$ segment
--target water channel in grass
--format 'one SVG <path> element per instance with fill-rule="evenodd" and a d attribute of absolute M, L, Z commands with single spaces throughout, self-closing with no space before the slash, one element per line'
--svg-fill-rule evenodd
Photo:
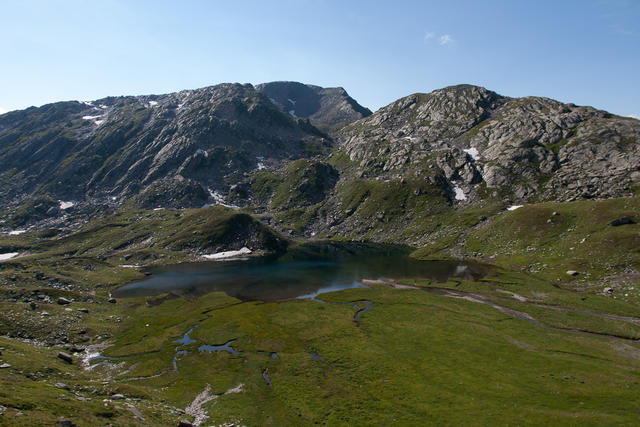
<path fill-rule="evenodd" d="M 143 280 L 126 284 L 112 293 L 116 297 L 151 296 L 169 292 L 179 296 L 194 297 L 218 290 L 243 301 L 280 301 L 298 298 L 314 298 L 320 294 L 349 288 L 366 287 L 361 283 L 361 279 L 421 279 L 442 282 L 454 277 L 477 279 L 485 275 L 489 269 L 481 264 L 453 261 L 421 261 L 408 257 L 410 249 L 400 246 L 341 242 L 327 242 L 301 245 L 285 253 L 241 260 L 188 263 L 152 267 L 147 272 L 151 274 Z"/>

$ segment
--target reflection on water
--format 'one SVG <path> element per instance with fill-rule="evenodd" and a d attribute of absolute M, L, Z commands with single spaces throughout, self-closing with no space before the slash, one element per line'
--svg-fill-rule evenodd
<path fill-rule="evenodd" d="M 279 301 L 297 298 L 314 298 L 321 293 L 363 286 L 360 281 L 365 278 L 370 279 L 389 278 L 400 279 L 423 278 L 435 281 L 445 281 L 452 277 L 462 277 L 476 279 L 486 274 L 486 267 L 477 264 L 448 261 L 419 261 L 408 257 L 408 250 L 402 246 L 331 242 L 303 245 L 287 253 L 239 261 L 189 263 L 156 267 L 150 270 L 151 276 L 143 280 L 125 285 L 114 292 L 115 297 L 149 296 L 167 292 L 187 296 L 197 296 L 218 290 L 244 301 Z"/>

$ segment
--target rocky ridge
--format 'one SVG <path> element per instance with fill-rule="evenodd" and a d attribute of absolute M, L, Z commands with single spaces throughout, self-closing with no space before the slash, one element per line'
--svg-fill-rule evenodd
<path fill-rule="evenodd" d="M 6 225 L 69 225 L 74 219 L 95 217 L 125 207 L 199 207 L 212 204 L 247 208 L 262 214 L 263 220 L 279 229 L 305 235 L 342 236 L 419 244 L 438 228 L 438 222 L 412 233 L 420 237 L 409 239 L 401 233 L 417 221 L 448 211 L 494 205 L 506 206 L 547 200 L 566 201 L 584 198 L 606 198 L 633 195 L 640 189 L 640 121 L 594 109 L 537 97 L 509 98 L 480 87 L 465 85 L 448 87 L 425 94 L 413 94 L 392 103 L 370 115 L 340 88 L 326 89 L 294 82 L 274 82 L 256 86 L 228 84 L 164 95 L 110 98 L 91 102 L 63 102 L 0 115 L 0 199 L 7 208 Z"/>
<path fill-rule="evenodd" d="M 250 172 L 267 167 L 276 167 L 284 162 L 301 157 L 312 157 L 329 151 L 331 143 L 329 138 L 303 118 L 294 118 L 278 110 L 265 95 L 250 85 L 224 84 L 216 86 L 159 96 L 113 97 L 90 102 L 62 102 L 0 115 L 0 199 L 5 206 L 17 205 L 35 197 L 49 197 L 54 200 L 69 201 L 74 205 L 100 204 L 115 206 L 140 194 L 145 201 L 142 206 L 152 207 L 154 197 L 145 197 L 144 193 L 162 194 L 163 207 L 199 207 L 208 201 L 214 202 L 216 191 L 226 192 L 229 186 L 239 181 Z"/>

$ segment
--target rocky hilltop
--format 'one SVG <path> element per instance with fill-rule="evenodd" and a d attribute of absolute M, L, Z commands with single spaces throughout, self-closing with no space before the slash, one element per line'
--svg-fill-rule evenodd
<path fill-rule="evenodd" d="M 404 97 L 372 114 L 348 96 L 342 88 L 325 88 L 293 82 L 275 82 L 258 85 L 225 84 L 164 95 L 107 98 L 91 102 L 62 102 L 0 115 L 0 196 L 7 225 L 67 224 L 72 217 L 101 215 L 123 207 L 180 208 L 217 204 L 250 208 L 277 229 L 303 235 L 334 236 L 419 244 L 430 240 L 440 223 L 424 224 L 425 219 L 471 208 L 501 207 L 547 200 L 564 201 L 587 198 L 604 198 L 633 195 L 640 187 L 640 121 L 597 110 L 537 97 L 509 98 L 480 87 L 461 85 Z"/>
<path fill-rule="evenodd" d="M 371 111 L 357 103 L 354 99 L 350 97 L 342 87 L 332 88 L 327 88 L 295 82 L 281 81 L 257 85 L 256 88 L 264 92 L 276 106 L 293 117 L 307 117 L 315 126 L 328 131 L 336 130 L 354 121 L 372 115 Z"/>
<path fill-rule="evenodd" d="M 343 128 L 339 133 L 340 146 L 356 164 L 360 174 L 370 177 L 402 177 L 408 174 L 419 176 L 429 171 L 448 183 L 449 192 L 456 203 L 469 203 L 488 197 L 504 197 L 517 204 L 539 200 L 568 200 L 629 195 L 640 183 L 640 153 L 639 149 L 640 121 L 617 116 L 589 107 L 582 107 L 539 97 L 507 98 L 480 87 L 461 85 L 437 90 L 428 94 L 415 94 L 401 99 L 381 109 L 371 116 Z"/>

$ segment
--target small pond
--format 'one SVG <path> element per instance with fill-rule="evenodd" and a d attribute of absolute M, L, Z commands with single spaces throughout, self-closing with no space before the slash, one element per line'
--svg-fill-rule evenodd
<path fill-rule="evenodd" d="M 196 297 L 210 292 L 221 291 L 243 301 L 280 301 L 298 298 L 314 298 L 319 294 L 348 288 L 363 287 L 361 280 L 386 278 L 401 279 L 423 278 L 439 282 L 455 277 L 477 279 L 487 274 L 487 267 L 479 264 L 451 261 L 420 261 L 408 257 L 409 248 L 389 245 L 327 242 L 302 245 L 285 253 L 241 260 L 188 263 L 155 267 L 148 269 L 149 276 L 143 280 L 126 284 L 112 293 L 116 297 L 151 296 L 167 292 L 186 297 Z"/>

